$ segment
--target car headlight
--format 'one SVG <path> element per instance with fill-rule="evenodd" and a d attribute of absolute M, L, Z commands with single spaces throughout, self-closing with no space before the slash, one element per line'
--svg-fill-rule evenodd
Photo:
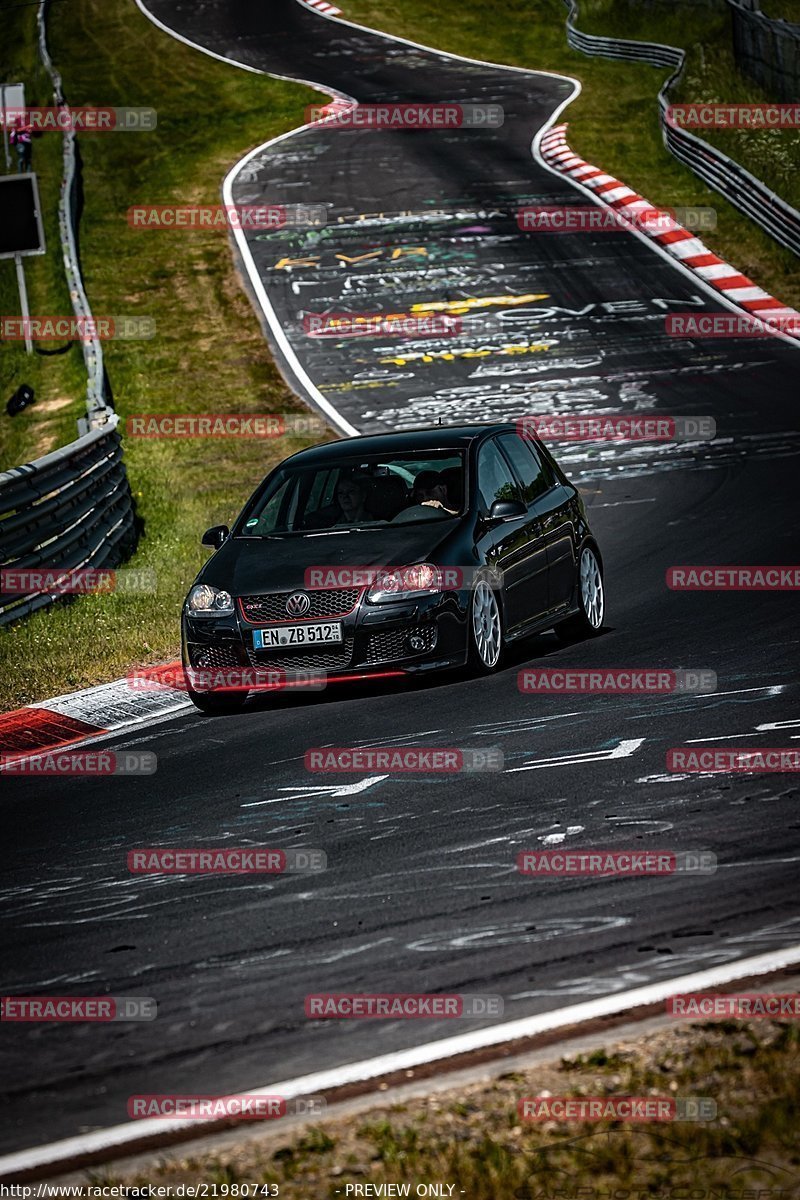
<path fill-rule="evenodd" d="M 192 588 L 187 599 L 186 606 L 189 614 L 195 616 L 208 616 L 230 615 L 234 613 L 233 599 L 227 591 L 218 589 L 208 584 L 198 584 Z"/>
<path fill-rule="evenodd" d="M 367 594 L 368 602 L 378 602 L 430 594 L 441 590 L 441 573 L 438 567 L 424 563 L 381 572 Z"/>

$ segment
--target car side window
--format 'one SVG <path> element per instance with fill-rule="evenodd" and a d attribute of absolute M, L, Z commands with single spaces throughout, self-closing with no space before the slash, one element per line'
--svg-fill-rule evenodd
<path fill-rule="evenodd" d="M 551 488 L 552 482 L 549 471 L 546 473 L 533 447 L 525 440 L 516 434 L 502 434 L 498 440 L 509 458 L 522 484 L 523 498 L 526 504 L 530 504 Z"/>
<path fill-rule="evenodd" d="M 494 501 L 500 499 L 516 500 L 520 498 L 517 484 L 507 463 L 494 440 L 484 444 L 478 452 L 477 465 L 477 483 L 479 496 L 484 510 L 488 514 Z"/>

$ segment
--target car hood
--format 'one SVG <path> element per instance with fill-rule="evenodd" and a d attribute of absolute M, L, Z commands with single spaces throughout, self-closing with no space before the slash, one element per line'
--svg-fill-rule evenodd
<path fill-rule="evenodd" d="M 272 538 L 229 538 L 198 574 L 198 581 L 227 590 L 235 596 L 305 588 L 307 568 L 348 568 L 400 566 L 430 559 L 436 562 L 442 549 L 459 524 L 459 518 L 395 527 L 387 526 L 351 533 L 316 535 L 312 534 Z M 440 560 L 436 565 L 449 565 Z"/>

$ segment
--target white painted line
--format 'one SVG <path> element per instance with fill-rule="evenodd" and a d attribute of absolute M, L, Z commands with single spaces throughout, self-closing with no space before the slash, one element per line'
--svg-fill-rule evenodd
<path fill-rule="evenodd" d="M 676 994 L 712 990 L 739 979 L 769 974 L 800 963 L 800 944 L 634 989 L 458 1035 L 292 1079 L 277 1081 L 258 1088 L 247 1087 L 250 1095 L 281 1095 L 287 1099 L 330 1091 L 348 1084 L 368 1082 L 388 1075 L 479 1050 L 625 1012 L 634 1008 L 657 1004 Z M 109 1159 L 132 1143 L 180 1129 L 203 1128 L 209 1121 L 155 1118 L 127 1123 L 0 1157 L 0 1180 L 37 1168 L 50 1167 L 54 1170 L 80 1156 L 95 1154 Z"/>
<path fill-rule="evenodd" d="M 520 767 L 508 769 L 504 774 L 517 773 L 537 769 L 542 769 L 560 766 L 587 764 L 629 757 L 637 751 L 646 739 L 641 738 L 620 741 L 618 745 L 610 750 L 604 750 L 583 752 L 533 760 Z"/>

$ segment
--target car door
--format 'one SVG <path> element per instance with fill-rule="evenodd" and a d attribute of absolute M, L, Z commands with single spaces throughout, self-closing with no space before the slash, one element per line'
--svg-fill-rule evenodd
<path fill-rule="evenodd" d="M 547 562 L 543 534 L 538 516 L 530 511 L 525 516 L 486 525 L 492 503 L 498 499 L 523 500 L 519 482 L 508 459 L 501 450 L 496 437 L 481 445 L 477 459 L 477 483 L 480 511 L 485 527 L 485 552 L 487 560 L 502 576 L 506 628 L 511 631 L 547 608 Z"/>
<path fill-rule="evenodd" d="M 538 452 L 532 441 L 515 433 L 500 435 L 500 443 L 511 460 L 522 483 L 523 497 L 539 520 L 546 550 L 548 570 L 548 610 L 557 610 L 567 605 L 571 599 L 575 587 L 577 551 L 573 507 L 574 489 L 566 487 L 559 481 L 546 457 Z"/>

